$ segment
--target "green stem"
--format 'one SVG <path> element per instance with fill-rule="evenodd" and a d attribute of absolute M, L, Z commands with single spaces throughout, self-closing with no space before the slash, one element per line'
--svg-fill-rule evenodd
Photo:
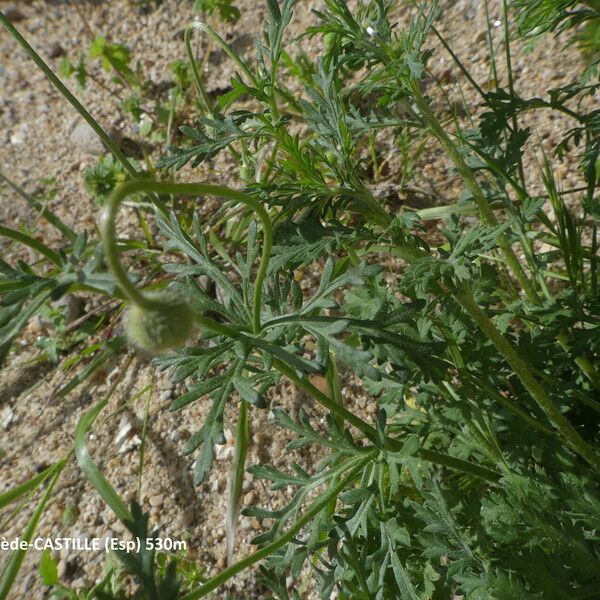
<path fill-rule="evenodd" d="M 188 30 L 191 28 L 199 30 L 207 35 L 219 46 L 220 46 L 229 57 L 239 68 L 254 86 L 258 85 L 257 80 L 243 60 L 239 57 L 230 45 L 221 38 L 208 24 L 197 21 L 188 26 Z"/>
<path fill-rule="evenodd" d="M 75 109 L 94 131 L 99 137 L 107 148 L 123 166 L 130 176 L 138 178 L 139 174 L 114 142 L 99 124 L 75 97 L 52 71 L 35 50 L 30 45 L 10 22 L 1 11 L 0 13 L 0 22 L 7 30 L 10 34 L 21 46 L 33 61 L 55 87 Z"/>
<path fill-rule="evenodd" d="M 432 24 L 431 28 L 433 32 L 450 55 L 464 76 L 471 85 L 484 100 L 486 99 L 486 94 L 483 90 L 477 83 L 470 73 L 452 49 L 445 39 Z"/>
<path fill-rule="evenodd" d="M 478 207 L 482 220 L 488 225 L 493 227 L 498 224 L 492 209 L 474 175 L 455 145 L 439 123 L 421 92 L 418 82 L 414 82 L 412 87 L 415 103 L 431 131 L 450 158 L 461 176 Z M 503 233 L 497 236 L 497 241 L 506 262 L 513 272 L 530 301 L 538 304 L 539 300 L 537 293 Z"/>
<path fill-rule="evenodd" d="M 67 462 L 63 461 L 58 466 L 40 501 L 34 511 L 24 531 L 18 539 L 22 540 L 29 545 L 32 541 L 40 521 L 57 483 Z M 22 565 L 27 550 L 20 547 L 10 554 L 0 573 L 0 600 L 4 600 L 8 598 L 17 575 Z"/>
<path fill-rule="evenodd" d="M 600 375 L 591 362 L 586 356 L 576 356 L 574 361 L 583 373 L 596 388 L 600 390 Z M 557 335 L 557 340 L 561 346 L 566 352 L 570 352 L 572 347 L 569 341 L 568 335 L 564 332 L 562 332 Z"/>
<path fill-rule="evenodd" d="M 358 429 L 371 441 L 377 444 L 380 439 L 376 429 L 357 416 L 345 409 L 333 399 L 329 397 L 303 377 L 299 376 L 296 371 L 278 359 L 273 359 L 273 367 L 305 391 L 337 417 L 343 419 Z M 427 449 L 421 448 L 416 453 L 419 458 L 433 463 L 473 475 L 488 481 L 494 481 L 498 480 L 498 474 L 493 470 L 451 456 Z M 399 452 L 403 447 L 403 442 L 386 436 L 384 449 L 394 452 Z"/>
<path fill-rule="evenodd" d="M 131 284 L 119 260 L 119 254 L 116 242 L 115 221 L 117 210 L 124 198 L 133 193 L 152 191 L 165 194 L 186 195 L 210 194 L 240 201 L 256 212 L 263 224 L 263 252 L 255 283 L 253 315 L 254 334 L 258 333 L 261 327 L 260 316 L 261 291 L 271 251 L 272 235 L 272 228 L 269 216 L 257 200 L 243 193 L 225 187 L 199 183 L 182 184 L 166 182 L 132 181 L 120 185 L 109 198 L 104 206 L 101 218 L 101 234 L 107 261 L 122 291 L 131 301 L 148 310 L 157 308 L 155 301 L 146 298 Z M 273 359 L 273 366 L 292 381 L 309 393 L 334 415 L 343 419 L 355 427 L 373 442 L 377 442 L 378 438 L 377 430 L 324 394 L 285 363 L 277 359 Z M 497 474 L 489 469 L 427 450 L 421 450 L 420 455 L 426 460 L 461 470 L 492 481 L 497 478 Z M 195 318 L 198 323 L 215 332 L 233 338 L 240 338 L 240 332 L 228 326 L 214 321 L 198 314 Z M 392 451 L 398 451 L 403 447 L 400 441 L 386 438 L 386 447 Z"/>
<path fill-rule="evenodd" d="M 107 261 L 120 287 L 129 300 L 146 310 L 160 309 L 160 303 L 147 298 L 131 284 L 120 262 L 115 227 L 116 216 L 119 206 L 124 199 L 131 194 L 139 192 L 178 195 L 212 195 L 240 202 L 255 212 L 263 226 L 263 246 L 261 259 L 255 281 L 253 301 L 253 325 L 254 333 L 258 333 L 261 327 L 260 316 L 262 289 L 271 252 L 272 240 L 272 225 L 269 215 L 259 201 L 245 193 L 222 186 L 200 183 L 182 183 L 143 181 L 139 180 L 124 183 L 117 187 L 108 199 L 103 208 L 100 223 L 101 237 L 104 247 Z M 198 316 L 197 320 L 201 323 L 204 318 Z"/>
<path fill-rule="evenodd" d="M 194 22 L 184 30 L 184 40 L 189 62 L 192 70 L 192 74 L 199 94 L 205 109 L 208 114 L 213 114 L 212 104 L 204 86 L 197 65 L 191 43 L 191 36 L 195 28 L 196 29 L 200 29 L 198 22 Z"/>
<path fill-rule="evenodd" d="M 273 359 L 273 367 L 305 391 L 327 409 L 335 416 L 344 420 L 363 433 L 372 443 L 377 443 L 378 437 L 377 431 L 370 425 L 359 417 L 348 411 L 337 402 L 322 392 L 303 376 L 299 376 L 296 371 L 285 363 L 277 359 Z"/>
<path fill-rule="evenodd" d="M 220 335 L 234 339 L 241 337 L 241 331 L 233 328 L 223 323 L 220 323 L 200 314 L 194 314 L 194 321 L 202 328 L 213 332 Z"/>
<path fill-rule="evenodd" d="M 77 234 L 71 229 L 53 212 L 44 204 L 29 194 L 22 188 L 7 177 L 4 173 L 0 172 L 0 180 L 2 180 L 18 194 L 24 198 L 32 207 L 39 211 L 39 217 L 44 218 L 58 230 L 68 239 L 73 243 L 77 238 Z"/>
<path fill-rule="evenodd" d="M 517 406 L 492 387 L 474 375 L 467 369 L 459 369 L 459 377 L 467 379 L 469 384 L 486 392 L 490 398 L 492 398 L 504 406 L 509 410 L 517 415 L 530 426 L 538 430 L 546 435 L 557 435 L 554 431 L 539 423 L 538 420 L 531 416 L 525 411 Z"/>
<path fill-rule="evenodd" d="M 470 289 L 466 287 L 455 295 L 456 299 L 492 342 L 500 352 L 519 378 L 529 393 L 572 449 L 589 463 L 600 473 L 600 458 L 592 448 L 578 433 L 564 416 L 532 374 L 528 366 L 520 357 L 508 340 L 504 337 L 477 303 Z"/>
<path fill-rule="evenodd" d="M 248 403 L 242 399 L 239 406 L 237 427 L 236 428 L 236 439 L 235 452 L 232 467 L 229 494 L 229 502 L 226 520 L 227 542 L 227 565 L 231 564 L 238 518 L 241 501 L 249 437 L 248 412 Z"/>
<path fill-rule="evenodd" d="M 478 206 L 473 203 L 467 203 L 463 204 L 455 204 L 435 206 L 415 211 L 419 218 L 424 221 L 431 220 L 445 219 L 454 215 L 464 215 L 475 214 L 479 212 Z M 494 203 L 492 206 L 493 209 L 500 209 L 504 208 L 504 203 Z"/>
<path fill-rule="evenodd" d="M 337 360 L 334 352 L 330 349 L 329 353 L 328 364 L 326 374 L 329 395 L 338 405 L 343 406 L 343 398 L 342 394 L 341 381 L 337 365 Z M 337 423 L 342 429 L 343 425 L 343 420 L 336 418 Z"/>
<path fill-rule="evenodd" d="M 504 41 L 505 45 L 506 66 L 508 75 L 508 80 L 509 92 L 511 103 L 515 103 L 514 81 L 512 65 L 512 61 L 510 43 L 509 20 L 508 13 L 508 4 L 507 0 L 503 0 Z M 522 156 L 519 154 L 518 165 L 518 170 L 522 185 L 524 188 L 526 184 L 523 166 Z M 516 111 L 513 111 L 512 118 L 512 123 L 513 131 L 516 135 L 518 131 L 518 121 Z"/>
<path fill-rule="evenodd" d="M 358 477 L 366 465 L 376 457 L 377 451 L 371 451 L 366 454 L 349 470 L 347 475 L 320 497 L 294 524 L 287 532 L 268 545 L 247 556 L 209 580 L 197 589 L 183 596 L 182 600 L 196 600 L 204 597 L 240 572 L 246 569 L 257 562 L 271 555 L 293 539 L 302 529 L 305 525 L 314 519 L 320 512 Z"/>

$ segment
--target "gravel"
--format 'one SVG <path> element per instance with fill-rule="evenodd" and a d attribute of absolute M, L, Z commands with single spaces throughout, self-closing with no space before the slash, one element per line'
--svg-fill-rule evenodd
<path fill-rule="evenodd" d="M 163 536 L 188 541 L 188 556 L 214 574 L 225 566 L 224 517 L 226 513 L 226 483 L 231 464 L 236 416 L 235 401 L 226 414 L 227 443 L 218 447 L 214 471 L 201 486 L 193 486 L 193 457 L 182 454 L 187 438 L 201 426 L 211 405 L 206 399 L 196 402 L 182 412 L 172 413 L 166 408 L 171 400 L 186 389 L 129 351 L 124 351 L 94 378 L 59 401 L 55 391 L 83 368 L 83 364 L 66 373 L 62 365 L 38 364 L 36 342 L 44 332 L 44 324 L 32 319 L 0 373 L 0 492 L 27 480 L 45 466 L 63 457 L 72 448 L 74 431 L 80 416 L 108 394 L 110 385 L 117 384 L 104 413 L 120 415 L 96 426 L 89 438 L 90 453 L 120 494 L 129 500 L 136 496 L 140 473 L 140 428 L 149 407 L 141 492 L 142 505 Z M 48 203 L 72 228 L 96 236 L 97 206 L 84 187 L 83 172 L 104 150 L 89 128 L 36 69 L 4 29 L 0 33 L 0 169 L 29 192 L 40 187 L 41 180 L 53 177 L 56 194 Z M 180 33 L 195 16 L 190 3 L 167 0 L 153 10 L 135 11 L 128 0 L 85 4 L 84 11 L 92 31 L 128 45 L 144 71 L 157 85 L 168 79 L 168 64 L 185 56 Z M 39 536 L 89 536 L 124 535 L 124 530 L 71 460 L 40 523 Z M 74 59 L 92 40 L 78 13 L 65 3 L 36 1 L 3 6 L 3 11 L 35 48 L 39 48 L 55 71 L 64 53 Z M 580 70 L 580 54 L 562 40 L 549 37 L 530 51 L 514 48 L 517 92 L 527 98 L 544 94 L 546 89 L 569 83 L 571 74 Z M 482 2 L 448 0 L 442 31 L 478 82 L 490 82 Z M 268 411 L 253 411 L 249 465 L 265 461 L 284 470 L 295 460 L 309 467 L 318 461 L 318 452 L 287 452 L 288 435 L 270 425 Z M 438 147 L 429 145 L 416 166 L 416 185 L 437 201 L 456 201 L 463 187 Z M 136 132 L 119 114 L 116 98 L 92 83 L 82 91 L 71 81 L 65 82 L 112 135 L 136 139 Z M 265 14 L 264 3 L 237 0 L 243 16 L 238 25 L 216 25 L 226 39 L 250 58 L 254 35 Z M 480 100 L 465 84 L 448 56 L 438 44 L 430 66 L 433 74 L 445 81 L 450 100 L 476 112 Z M 77 586 L 100 579 L 104 557 L 100 554 L 57 555 L 62 581 Z M 565 116 L 532 113 L 523 118 L 534 133 L 531 143 L 549 150 L 565 127 Z M 237 186 L 236 172 L 224 154 L 203 169 L 185 169 L 177 175 L 180 180 L 209 180 Z M 40 554 L 32 550 L 27 556 L 11 598 L 42 598 L 44 593 L 37 570 Z M 32 222 L 36 215 L 21 197 L 5 189 L 0 207 L 0 223 L 11 226 Z M 282 407 L 294 414 L 300 405 L 317 418 L 322 411 L 285 383 L 271 392 L 271 407 Z M 386 162 L 382 185 L 394 190 L 403 167 L 396 140 L 390 136 L 380 141 Z M 264 597 L 254 570 L 235 577 L 215 598 L 226 598 L 229 593 L 248 599 Z M 214 52 L 206 74 L 209 91 L 224 89 L 235 69 L 224 56 Z M 343 384 L 348 403 L 369 420 L 376 419 L 377 404 L 362 397 L 359 382 L 347 375 Z M 285 498 L 247 480 L 244 484 L 244 505 L 282 506 Z M 235 556 L 239 558 L 251 551 L 250 540 L 261 530 L 258 520 L 243 518 L 239 528 Z M 557 173 L 565 190 L 580 184 L 575 157 L 569 154 Z M 22 508 L 2 533 L 8 539 L 21 535 L 34 507 L 33 501 Z M 297 35 L 312 18 L 309 11 L 323 2 L 299 2 L 289 36 Z M 36 234 L 57 249 L 64 242 L 49 224 L 41 220 Z M 540 189 L 539 170 L 531 156 L 525 173 L 533 189 Z M 119 225 L 123 231 L 138 231 L 133 213 L 125 211 Z M 396 17 L 406 23 L 407 9 L 400 2 Z M 3 257 L 8 263 L 23 257 L 12 250 Z M 98 306 L 98 300 L 85 298 L 85 311 Z M 435 107 L 441 115 L 449 113 L 439 97 Z M 494 41 L 499 44 L 502 28 L 494 28 Z M 498 6 L 492 6 L 492 20 L 499 19 Z M 505 82 L 505 68 L 499 64 L 499 77 Z M 310 42 L 310 52 L 319 52 L 318 43 Z M 117 445 L 114 439 L 127 428 Z M 430 81 L 427 92 L 436 93 Z M 393 272 L 397 265 L 393 261 L 388 266 Z M 154 159 L 162 150 L 154 148 Z"/>

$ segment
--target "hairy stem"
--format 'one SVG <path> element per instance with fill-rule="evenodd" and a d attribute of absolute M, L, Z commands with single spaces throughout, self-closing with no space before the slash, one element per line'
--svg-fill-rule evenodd
<path fill-rule="evenodd" d="M 263 226 L 263 246 L 261 259 L 255 280 L 253 300 L 253 328 L 255 333 L 259 332 L 261 327 L 260 314 L 263 284 L 271 252 L 272 240 L 272 226 L 270 217 L 260 202 L 254 198 L 242 192 L 222 186 L 200 183 L 184 183 L 141 181 L 127 182 L 118 186 L 108 199 L 103 208 L 100 223 L 101 236 L 105 251 L 107 261 L 120 287 L 128 299 L 144 309 L 149 310 L 160 308 L 160 303 L 147 298 L 131 284 L 120 262 L 115 227 L 116 216 L 119 206 L 126 197 L 137 192 L 180 195 L 212 195 L 240 202 L 255 212 Z M 202 323 L 206 317 L 197 317 L 198 322 Z"/>

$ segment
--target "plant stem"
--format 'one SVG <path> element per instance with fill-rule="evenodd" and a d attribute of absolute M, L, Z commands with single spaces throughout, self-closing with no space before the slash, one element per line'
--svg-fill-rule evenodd
<path fill-rule="evenodd" d="M 115 227 L 116 216 L 120 204 L 128 195 L 139 192 L 179 195 L 212 195 L 240 202 L 255 212 L 262 224 L 263 230 L 262 254 L 254 285 L 253 306 L 253 328 L 255 334 L 260 332 L 261 327 L 260 316 L 262 289 L 271 252 L 272 240 L 272 226 L 270 217 L 260 202 L 254 198 L 242 192 L 222 186 L 200 183 L 182 183 L 146 181 L 137 180 L 124 183 L 117 187 L 106 202 L 103 208 L 100 221 L 101 238 L 104 246 L 107 261 L 121 289 L 128 299 L 144 309 L 149 310 L 160 309 L 161 303 L 147 298 L 131 284 L 120 262 Z M 203 317 L 197 317 L 198 322 L 202 323 Z"/>
<path fill-rule="evenodd" d="M 504 41 L 508 79 L 509 93 L 511 101 L 514 105 L 515 96 L 514 87 L 514 83 L 510 42 L 509 20 L 508 13 L 508 4 L 507 0 L 503 0 Z M 519 154 L 518 166 L 519 175 L 524 189 L 526 184 L 523 166 L 522 156 Z M 516 112 L 513 110 L 512 119 L 513 132 L 515 135 L 518 131 L 518 121 Z"/>
<path fill-rule="evenodd" d="M 0 172 L 0 180 L 2 180 L 18 194 L 22 196 L 32 207 L 39 211 L 39 217 L 44 218 L 58 230 L 68 239 L 73 242 L 77 239 L 77 234 L 70 228 L 53 212 L 44 204 L 29 194 L 22 188 L 7 177 L 4 173 Z"/>
<path fill-rule="evenodd" d="M 200 97 L 207 113 L 213 115 L 213 108 L 209 97 L 203 84 L 194 55 L 193 49 L 191 43 L 191 36 L 195 28 L 196 29 L 201 29 L 198 22 L 194 22 L 184 30 L 184 40 L 189 62 L 192 70 L 192 74 Z"/>
<path fill-rule="evenodd" d="M 600 389 L 600 375 L 591 362 L 586 356 L 575 356 L 574 361 L 591 383 L 598 389 Z M 564 332 L 560 332 L 556 338 L 561 346 L 566 352 L 570 352 L 572 347 L 570 343 L 567 334 Z"/>
<path fill-rule="evenodd" d="M 482 220 L 488 225 L 493 227 L 498 224 L 492 209 L 484 195 L 472 171 L 455 145 L 439 123 L 421 92 L 418 82 L 413 82 L 412 89 L 415 102 L 428 126 L 450 158 L 460 174 L 478 207 Z M 531 302 L 538 303 L 539 299 L 537 293 L 503 233 L 497 236 L 497 242 L 503 254 L 505 260 L 519 282 L 527 297 Z"/>
<path fill-rule="evenodd" d="M 227 42 L 207 24 L 202 22 L 196 21 L 189 26 L 188 29 L 192 28 L 197 29 L 210 37 L 235 63 L 252 84 L 252 85 L 257 86 L 258 82 L 248 67 Z"/>
<path fill-rule="evenodd" d="M 325 394 L 303 377 L 298 375 L 296 371 L 281 360 L 273 358 L 273 365 L 277 370 L 305 391 L 331 412 L 335 416 L 344 420 L 354 426 L 366 436 L 372 443 L 377 443 L 378 438 L 377 431 L 370 425 L 359 417 L 348 411 L 336 401 Z"/>
<path fill-rule="evenodd" d="M 372 451 L 366 454 L 354 465 L 350 469 L 347 475 L 320 497 L 288 531 L 271 543 L 249 555 L 223 571 L 195 590 L 183 596 L 182 600 L 196 600 L 202 598 L 251 565 L 271 555 L 293 539 L 302 529 L 308 523 L 318 515 L 333 500 L 359 476 L 364 466 L 374 459 L 378 452 Z"/>
<path fill-rule="evenodd" d="M 273 366 L 310 395 L 337 417 L 343 419 L 355 427 L 374 443 L 379 443 L 379 435 L 373 427 L 357 416 L 345 409 L 333 399 L 329 397 L 303 377 L 299 376 L 296 371 L 278 359 L 273 359 Z M 498 480 L 498 474 L 493 470 L 460 459 L 428 449 L 420 448 L 416 453 L 418 457 L 429 462 L 470 474 L 488 481 L 494 481 Z M 403 447 L 403 442 L 386 436 L 384 448 L 392 452 L 399 452 Z"/>
<path fill-rule="evenodd" d="M 255 283 L 253 303 L 253 327 L 255 335 L 261 331 L 260 306 L 262 295 L 262 287 L 271 251 L 272 235 L 272 227 L 270 219 L 264 208 L 257 200 L 241 192 L 221 186 L 199 183 L 182 183 L 143 181 L 129 181 L 117 187 L 104 206 L 102 211 L 100 228 L 107 261 L 122 291 L 131 301 L 148 310 L 160 309 L 160 305 L 144 296 L 130 282 L 119 260 L 119 253 L 116 241 L 115 223 L 116 213 L 121 202 L 130 194 L 138 192 L 153 192 L 178 195 L 184 194 L 193 195 L 209 194 L 224 197 L 241 202 L 256 212 L 263 225 L 263 251 Z M 273 366 L 283 374 L 314 397 L 334 415 L 345 420 L 363 433 L 367 438 L 376 443 L 378 439 L 377 431 L 370 425 L 338 404 L 305 379 L 297 375 L 296 371 L 280 360 L 273 358 Z M 492 481 L 497 480 L 497 473 L 486 468 L 428 450 L 419 450 L 419 455 L 426 460 L 461 470 Z M 198 314 L 195 319 L 198 323 L 215 332 L 235 339 L 242 335 L 239 331 Z M 386 438 L 386 447 L 391 451 L 399 451 L 403 444 L 398 440 Z"/>
<path fill-rule="evenodd" d="M 459 378 L 467 378 L 469 384 L 475 388 L 479 388 L 486 392 L 489 396 L 504 406 L 509 410 L 517 415 L 530 426 L 538 430 L 546 435 L 556 435 L 556 432 L 541 424 L 538 420 L 531 416 L 525 411 L 506 398 L 499 392 L 483 381 L 465 368 L 459 370 Z"/>
<path fill-rule="evenodd" d="M 220 335 L 234 339 L 241 337 L 241 333 L 238 329 L 234 329 L 223 323 L 220 323 L 209 318 L 199 314 L 194 314 L 194 320 L 200 327 L 208 330 Z"/>
<path fill-rule="evenodd" d="M 227 565 L 231 564 L 235 540 L 235 536 L 241 501 L 243 484 L 249 437 L 248 410 L 248 402 L 241 400 L 239 406 L 237 427 L 236 428 L 236 442 L 229 488 L 229 501 L 226 519 L 226 537 Z"/>
<path fill-rule="evenodd" d="M 572 449 L 589 463 L 600 473 L 600 458 L 592 448 L 578 433 L 564 416 L 532 374 L 528 366 L 520 357 L 508 340 L 504 337 L 477 303 L 470 289 L 466 287 L 455 294 L 456 299 L 487 336 L 500 352 L 519 378 L 529 393 Z"/>

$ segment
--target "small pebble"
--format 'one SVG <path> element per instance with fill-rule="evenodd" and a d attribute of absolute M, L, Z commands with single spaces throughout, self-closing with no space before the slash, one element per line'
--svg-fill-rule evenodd
<path fill-rule="evenodd" d="M 55 42 L 48 47 L 47 54 L 49 58 L 57 58 L 65 55 L 65 50 L 59 43 Z"/>
<path fill-rule="evenodd" d="M 155 507 L 162 506 L 164 500 L 163 496 L 159 494 L 160 495 L 155 495 L 150 497 L 149 499 L 149 503 L 151 507 Z"/>
<path fill-rule="evenodd" d="M 92 128 L 85 121 L 80 121 L 75 127 L 71 133 L 70 138 L 71 142 L 84 152 L 90 155 L 99 156 L 105 152 L 104 146 Z"/>
<path fill-rule="evenodd" d="M 10 23 L 15 23 L 21 21 L 25 19 L 25 15 L 21 12 L 17 5 L 12 3 L 2 9 L 4 15 Z"/>
<path fill-rule="evenodd" d="M 368 404 L 366 408 L 366 412 L 371 415 L 377 414 L 378 410 L 378 405 L 376 402 L 372 402 Z"/>
<path fill-rule="evenodd" d="M 194 522 L 195 516 L 195 511 L 193 507 L 189 507 L 191 508 L 188 508 L 183 512 L 182 519 L 184 526 L 189 527 Z"/>
<path fill-rule="evenodd" d="M 61 559 L 58 563 L 57 568 L 57 574 L 59 579 L 63 579 L 65 576 L 67 568 L 67 562 L 65 559 Z"/>
<path fill-rule="evenodd" d="M 159 402 L 166 402 L 171 400 L 172 398 L 172 390 L 165 390 L 160 393 L 160 394 L 158 398 Z"/>

